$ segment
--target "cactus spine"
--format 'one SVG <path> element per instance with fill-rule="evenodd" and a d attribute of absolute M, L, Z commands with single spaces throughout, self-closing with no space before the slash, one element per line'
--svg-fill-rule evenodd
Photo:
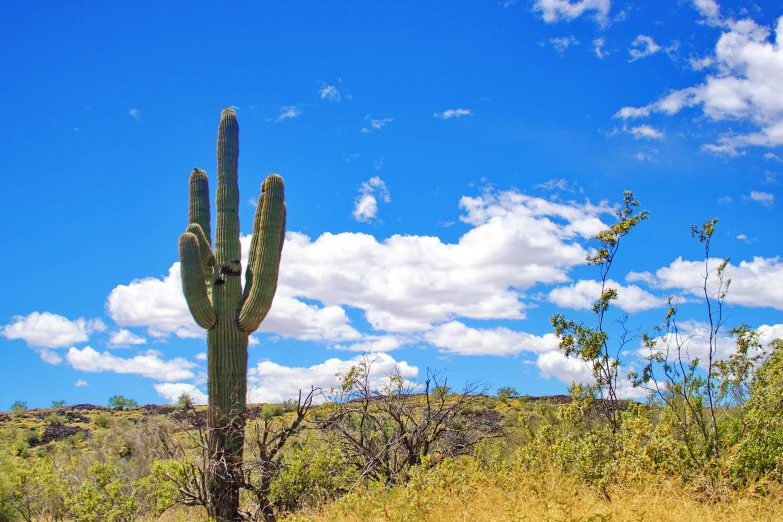
<path fill-rule="evenodd" d="M 216 202 L 217 224 L 214 253 L 211 242 L 209 193 L 207 174 L 195 168 L 190 177 L 189 226 L 179 239 L 179 246 L 183 291 L 189 308 L 196 322 L 208 331 L 208 384 L 209 400 L 208 423 L 210 437 L 211 463 L 207 471 L 208 509 L 210 515 L 221 522 L 238 520 L 239 492 L 242 482 L 241 468 L 247 383 L 247 347 L 249 334 L 256 330 L 270 309 L 277 285 L 279 266 L 285 231 L 284 187 L 282 178 L 276 174 L 271 175 L 263 182 L 255 216 L 244 291 L 241 286 L 241 249 L 239 237 L 239 192 L 237 178 L 239 147 L 239 131 L 235 111 L 225 108 L 221 114 L 217 143 L 218 185 Z"/>

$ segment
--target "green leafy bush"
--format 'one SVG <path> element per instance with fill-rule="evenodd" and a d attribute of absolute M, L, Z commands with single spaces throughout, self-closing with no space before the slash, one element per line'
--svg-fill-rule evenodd
<path fill-rule="evenodd" d="M 115 395 L 110 398 L 108 402 L 109 406 L 117 410 L 123 410 L 126 408 L 134 408 L 138 407 L 138 403 L 135 400 L 126 398 L 120 395 Z"/>
<path fill-rule="evenodd" d="M 500 387 L 497 392 L 499 398 L 505 400 L 510 398 L 519 397 L 519 392 L 515 388 L 511 387 Z"/>

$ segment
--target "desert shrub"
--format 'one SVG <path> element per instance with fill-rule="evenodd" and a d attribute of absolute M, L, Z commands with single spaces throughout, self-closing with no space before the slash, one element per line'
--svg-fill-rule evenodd
<path fill-rule="evenodd" d="M 775 340 L 770 344 L 768 353 L 753 377 L 749 387 L 749 398 L 745 406 L 745 416 L 743 420 L 742 431 L 736 449 L 736 459 L 735 476 L 740 477 L 743 482 L 751 482 L 762 477 L 771 476 L 780 482 L 783 478 L 781 471 L 783 467 L 783 401 L 780 396 L 783 385 L 783 340 Z"/>
<path fill-rule="evenodd" d="M 101 412 L 93 417 L 93 423 L 97 426 L 104 429 L 108 428 L 111 418 L 107 413 Z"/>
<path fill-rule="evenodd" d="M 55 413 L 51 413 L 45 417 L 44 421 L 47 425 L 54 426 L 59 426 L 65 423 L 67 420 L 66 418 Z"/>
<path fill-rule="evenodd" d="M 82 482 L 74 495 L 65 499 L 65 504 L 71 513 L 75 522 L 126 522 L 134 519 L 137 511 L 134 487 L 123 479 L 121 469 L 109 462 L 98 462 L 89 468 L 89 478 Z"/>
<path fill-rule="evenodd" d="M 294 448 L 285 454 L 281 462 L 281 469 L 276 479 L 271 482 L 270 497 L 279 513 L 293 512 L 306 508 L 313 508 L 345 492 L 353 483 L 351 479 L 353 475 L 337 449 L 330 445 L 302 445 Z"/>
<path fill-rule="evenodd" d="M 261 417 L 264 418 L 278 417 L 283 415 L 284 411 L 282 407 L 278 405 L 266 404 L 262 408 L 261 413 Z"/>
<path fill-rule="evenodd" d="M 28 410 L 26 401 L 16 400 L 12 406 L 11 409 L 13 415 L 18 418 L 23 416 Z"/>
<path fill-rule="evenodd" d="M 115 395 L 110 398 L 108 402 L 109 406 L 117 410 L 123 410 L 126 408 L 134 408 L 138 407 L 138 403 L 134 400 L 125 397 L 120 395 Z"/>
<path fill-rule="evenodd" d="M 23 441 L 16 441 L 13 446 L 13 455 L 23 458 L 28 458 L 30 455 L 29 449 L 30 447 L 28 443 Z"/>
<path fill-rule="evenodd" d="M 184 409 L 188 409 L 193 407 L 193 400 L 192 396 L 186 393 L 182 393 L 177 400 L 177 407 Z"/>
<path fill-rule="evenodd" d="M 510 398 L 519 397 L 519 392 L 515 388 L 511 387 L 502 387 L 498 389 L 498 397 L 503 400 L 506 400 Z"/>
<path fill-rule="evenodd" d="M 66 401 L 64 400 L 53 400 L 52 403 L 52 408 L 62 408 L 66 405 Z"/>

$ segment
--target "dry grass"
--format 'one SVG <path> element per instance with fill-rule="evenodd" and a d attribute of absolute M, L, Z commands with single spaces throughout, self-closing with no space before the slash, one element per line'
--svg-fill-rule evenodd
<path fill-rule="evenodd" d="M 379 488 L 354 493 L 313 513 L 293 515 L 283 520 L 290 522 L 429 521 L 469 521 L 626 522 L 704 522 L 754 521 L 763 522 L 783 521 L 783 490 L 779 489 L 764 496 L 751 492 L 733 493 L 718 500 L 700 500 L 698 495 L 666 481 L 656 481 L 643 486 L 615 489 L 608 499 L 589 488 L 575 483 L 561 474 L 550 472 L 541 477 L 504 471 L 488 472 L 475 469 L 469 470 L 455 464 L 447 465 L 443 469 L 416 476 L 407 486 L 395 488 Z"/>

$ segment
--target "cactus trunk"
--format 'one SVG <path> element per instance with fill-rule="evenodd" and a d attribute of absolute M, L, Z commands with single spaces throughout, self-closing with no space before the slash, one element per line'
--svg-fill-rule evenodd
<path fill-rule="evenodd" d="M 282 177 L 272 173 L 264 182 L 256 213 L 244 292 L 241 285 L 241 249 L 239 237 L 239 196 L 237 173 L 239 148 L 236 115 L 230 108 L 222 112 L 218 135 L 217 157 L 218 161 L 217 222 L 214 254 L 211 249 L 209 215 L 209 193 L 206 173 L 197 169 L 191 174 L 190 185 L 189 225 L 179 242 L 183 289 L 190 311 L 198 324 L 208 330 L 208 370 L 210 467 L 206 470 L 208 497 L 206 506 L 209 515 L 220 522 L 239 520 L 239 494 L 243 478 L 242 468 L 247 384 L 247 355 L 248 337 L 260 324 L 270 309 L 276 288 L 285 226 L 285 209 Z"/>

